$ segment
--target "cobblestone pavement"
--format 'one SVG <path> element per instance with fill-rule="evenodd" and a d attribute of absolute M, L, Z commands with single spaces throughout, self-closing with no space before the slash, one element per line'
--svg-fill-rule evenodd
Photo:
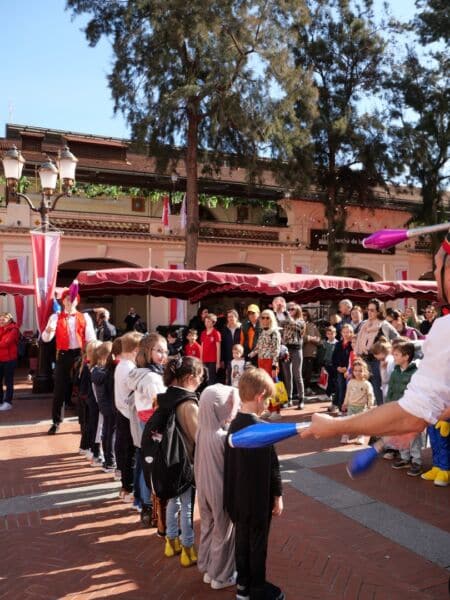
<path fill-rule="evenodd" d="M 142 530 L 137 513 L 118 499 L 118 483 L 98 468 L 93 468 L 78 454 L 79 436 L 75 415 L 70 413 L 57 436 L 47 436 L 51 397 L 30 395 L 30 386 L 19 373 L 14 409 L 0 414 L 0 599 L 17 600 L 70 598 L 83 600 L 101 598 L 136 600 L 152 598 L 163 599 L 233 599 L 234 591 L 213 591 L 203 583 L 196 568 L 183 569 L 175 559 L 164 559 L 162 542 L 152 530 Z M 450 488 L 437 488 L 430 483 L 393 470 L 389 462 L 380 460 L 371 472 L 356 480 L 348 479 L 344 466 L 356 446 L 341 447 L 336 440 L 300 442 L 297 437 L 277 445 L 283 469 L 285 509 L 283 516 L 273 520 L 268 561 L 268 578 L 282 587 L 288 600 L 436 600 L 448 597 L 447 584 L 450 562 Z M 300 412 L 288 409 L 283 412 L 283 420 L 305 420 L 312 412 L 325 409 L 324 403 L 313 403 Z M 424 454 L 426 465 L 430 462 L 429 449 Z"/>

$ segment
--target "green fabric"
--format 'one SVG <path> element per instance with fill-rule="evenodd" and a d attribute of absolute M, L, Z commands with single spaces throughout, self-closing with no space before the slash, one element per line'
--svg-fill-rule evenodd
<path fill-rule="evenodd" d="M 397 364 L 392 373 L 389 381 L 388 390 L 385 402 L 397 401 L 402 397 L 412 376 L 417 369 L 415 362 L 411 362 L 403 372 Z"/>

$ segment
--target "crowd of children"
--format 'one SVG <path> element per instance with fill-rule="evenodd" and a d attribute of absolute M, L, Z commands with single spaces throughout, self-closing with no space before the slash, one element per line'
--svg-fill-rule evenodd
<path fill-rule="evenodd" d="M 195 332 L 189 331 L 185 356 L 179 352 L 170 358 L 168 341 L 156 332 L 145 335 L 132 331 L 111 342 L 92 341 L 87 344 L 79 372 L 81 451 L 95 467 L 100 467 L 122 481 L 119 497 L 139 510 L 143 527 L 156 528 L 159 536 L 164 537 L 162 551 L 167 558 L 178 556 L 182 568 L 197 564 L 205 584 L 215 591 L 237 585 L 237 600 L 262 598 L 282 600 L 285 596 L 278 587 L 266 581 L 265 566 L 270 515 L 280 515 L 282 511 L 281 481 L 277 458 L 273 447 L 250 452 L 233 449 L 225 443 L 228 434 L 258 420 L 274 393 L 274 379 L 263 369 L 245 366 L 242 344 L 233 345 L 230 376 L 233 385 L 215 384 L 207 386 L 204 380 L 211 372 L 198 357 L 188 355 L 189 350 L 198 351 Z M 170 446 L 170 422 L 180 436 L 189 468 L 184 467 L 176 479 L 173 474 L 174 457 L 169 467 L 168 458 L 160 459 Z M 199 508 L 201 527 L 198 551 L 194 542 L 193 509 L 196 495 Z M 150 441 L 159 448 L 154 452 L 154 463 L 149 467 L 145 446 Z M 205 333 L 208 337 L 213 321 L 207 315 Z M 212 336 L 211 359 L 218 339 Z"/>

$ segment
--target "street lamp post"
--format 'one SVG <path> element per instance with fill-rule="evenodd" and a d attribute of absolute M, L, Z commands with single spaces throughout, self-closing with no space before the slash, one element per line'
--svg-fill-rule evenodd
<path fill-rule="evenodd" d="M 9 198 L 15 200 L 19 203 L 21 199 L 25 200 L 31 210 L 40 214 L 40 230 L 44 232 L 48 231 L 50 227 L 49 215 L 56 207 L 58 201 L 63 197 L 69 197 L 74 183 L 77 160 L 66 145 L 59 153 L 57 162 L 59 170 L 49 157 L 39 168 L 39 175 L 42 189 L 40 203 L 36 207 L 28 196 L 18 191 L 18 186 L 25 162 L 25 160 L 20 151 L 14 146 L 5 153 L 2 160 Z M 47 393 L 52 391 L 53 385 L 51 368 L 52 348 L 52 342 L 45 343 L 40 340 L 39 349 L 39 355 L 38 372 L 33 380 L 33 393 Z M 53 197 L 57 184 L 58 174 L 62 183 L 61 187 L 62 191 Z"/>

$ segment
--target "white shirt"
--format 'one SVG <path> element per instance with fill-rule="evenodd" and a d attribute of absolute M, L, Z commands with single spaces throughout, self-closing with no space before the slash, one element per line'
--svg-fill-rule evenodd
<path fill-rule="evenodd" d="M 122 415 L 128 419 L 130 418 L 129 399 L 130 394 L 132 394 L 128 386 L 128 376 L 131 371 L 136 368 L 136 364 L 131 359 L 120 359 L 114 373 L 114 383 L 115 405 Z"/>
<path fill-rule="evenodd" d="M 78 349 L 80 348 L 76 334 L 76 317 L 74 312 L 67 317 L 69 338 L 69 349 Z M 44 342 L 48 342 L 54 339 L 58 317 L 58 313 L 53 313 L 49 318 L 46 329 L 42 332 L 41 337 Z M 85 342 L 87 343 L 96 339 L 95 329 L 91 317 L 86 313 L 82 313 L 84 317 L 86 325 L 85 332 Z M 47 332 L 47 328 L 51 329 L 50 333 Z"/>
<path fill-rule="evenodd" d="M 403 396 L 399 401 L 399 405 L 407 412 L 432 424 L 436 423 L 441 415 L 450 405 L 450 314 L 436 320 L 423 345 L 424 356 L 417 370 L 412 377 Z"/>

